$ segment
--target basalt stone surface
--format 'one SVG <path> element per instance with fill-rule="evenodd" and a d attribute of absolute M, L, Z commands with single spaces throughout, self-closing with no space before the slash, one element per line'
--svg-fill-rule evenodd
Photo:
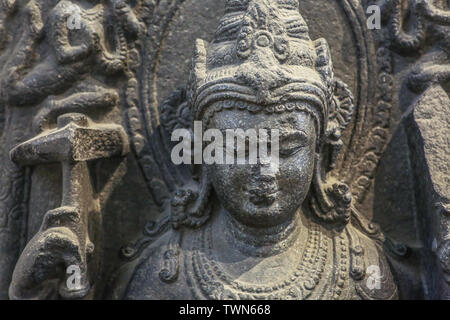
<path fill-rule="evenodd" d="M 445 0 L 85 0 L 0 0 L 0 299 L 450 299 L 450 189 L 449 154 L 450 4 Z M 171 154 L 177 143 L 170 138 L 177 128 L 194 134 L 194 120 L 206 129 L 279 130 L 280 141 L 278 167 L 265 164 L 174 164 Z M 374 5 L 380 10 L 380 28 L 369 29 L 368 22 Z"/>

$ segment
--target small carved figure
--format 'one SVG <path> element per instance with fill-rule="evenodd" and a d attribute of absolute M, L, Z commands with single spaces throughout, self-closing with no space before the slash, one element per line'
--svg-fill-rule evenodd
<path fill-rule="evenodd" d="M 39 105 L 39 110 L 32 121 L 28 115 L 27 121 L 34 124 L 34 129 L 38 133 L 55 129 L 59 117 L 69 113 L 98 114 L 116 106 L 119 99 L 117 89 L 107 87 L 105 77 L 125 71 L 127 55 L 127 43 L 124 36 L 125 28 L 129 33 L 138 32 L 139 27 L 132 11 L 124 1 L 113 1 L 111 5 L 116 21 L 114 32 L 117 49 L 111 53 L 106 32 L 105 19 L 108 12 L 108 1 L 74 1 L 64 0 L 59 2 L 50 12 L 45 26 L 42 21 L 42 3 L 32 0 L 24 8 L 30 18 L 29 29 L 25 30 L 15 49 L 15 53 L 5 66 L 6 75 L 3 79 L 2 94 L 5 103 L 12 111 Z M 56 280 L 51 277 L 58 278 L 57 259 L 53 260 L 54 264 L 46 262 L 47 269 L 43 271 L 43 265 L 39 263 L 38 251 L 46 250 L 50 254 L 55 248 L 54 244 L 60 242 L 71 248 L 71 256 L 76 255 L 86 264 L 86 254 L 93 250 L 77 245 L 78 241 L 84 244 L 84 240 L 68 237 L 45 225 L 50 218 L 46 218 L 42 229 L 27 246 L 28 260 L 21 265 L 33 266 L 23 272 L 18 271 L 17 279 L 12 286 L 12 297 L 17 298 L 29 296 L 40 297 L 48 297 L 55 294 L 54 290 L 33 287 L 33 272 L 42 272 L 45 281 Z M 12 201 L 18 201 L 17 189 L 11 190 L 15 184 L 19 183 L 18 177 L 23 177 L 23 169 L 17 166 L 22 163 L 19 159 L 15 165 L 8 159 L 2 165 L 1 171 L 7 172 L 4 176 L 4 186 L 0 193 L 7 193 L 9 201 L 5 201 L 0 209 L 1 215 L 11 215 L 9 211 L 17 209 Z M 51 48 L 42 60 L 32 65 L 34 50 L 44 37 Z M 25 137 L 21 132 L 8 131 L 5 148 L 9 150 Z M 84 207 L 67 210 L 73 203 L 62 203 L 63 210 L 58 209 L 45 215 L 52 216 L 57 212 L 67 215 L 81 211 L 80 215 L 85 215 Z M 86 296 L 91 288 L 87 287 L 77 293 L 66 293 L 66 296 Z M 86 224 L 76 229 L 87 229 Z M 9 128 L 16 125 L 12 119 Z M 16 233 L 20 235 L 22 231 L 17 227 Z M 71 19 L 78 20 L 72 26 Z M 90 175 L 83 171 L 79 175 Z M 87 266 L 83 270 L 85 276 Z M 40 286 L 39 280 L 36 286 Z"/>
<path fill-rule="evenodd" d="M 439 9 L 433 5 L 431 0 L 420 0 L 417 5 L 420 10 L 418 14 L 423 16 L 423 19 L 430 23 L 430 30 L 435 39 L 433 48 L 422 57 L 413 70 L 409 77 L 409 87 L 416 92 L 421 92 L 429 86 L 444 84 L 450 82 L 450 38 L 449 34 L 450 28 L 450 10 Z"/>
<path fill-rule="evenodd" d="M 402 0 L 381 0 L 377 2 L 385 13 L 384 17 L 389 19 L 389 28 L 392 39 L 392 47 L 396 50 L 403 53 L 416 53 L 423 45 L 425 41 L 432 34 L 435 40 L 433 48 L 428 53 L 423 55 L 411 74 L 409 78 L 409 87 L 414 91 L 421 91 L 426 87 L 432 83 L 444 83 L 450 80 L 450 71 L 448 63 L 449 57 L 449 44 L 450 42 L 448 29 L 450 25 L 450 15 L 448 10 L 437 7 L 434 3 L 442 3 L 445 1 L 427 0 L 417 0 L 410 2 Z M 412 26 L 408 34 L 405 30 L 404 23 L 406 15 L 409 15 Z"/>
<path fill-rule="evenodd" d="M 128 7 L 120 0 L 115 6 L 116 14 L 120 22 L 117 27 L 116 35 L 118 46 L 117 52 L 112 53 L 107 49 L 104 25 L 104 21 L 106 13 L 106 7 L 104 3 L 95 1 L 92 8 L 86 9 L 75 1 L 62 0 L 51 10 L 46 26 L 46 36 L 53 50 L 43 60 L 24 76 L 19 75 L 30 57 L 26 54 L 21 61 L 14 61 L 9 64 L 9 75 L 5 80 L 4 92 L 8 104 L 16 106 L 41 103 L 47 96 L 60 94 L 72 87 L 75 82 L 82 78 L 84 74 L 90 73 L 93 65 L 96 73 L 107 75 L 114 74 L 124 69 L 126 61 L 126 41 L 123 35 L 122 25 L 129 29 L 136 31 L 135 21 Z M 39 15 L 38 9 L 32 9 L 33 15 Z M 71 19 L 79 19 L 74 25 L 70 25 Z"/>

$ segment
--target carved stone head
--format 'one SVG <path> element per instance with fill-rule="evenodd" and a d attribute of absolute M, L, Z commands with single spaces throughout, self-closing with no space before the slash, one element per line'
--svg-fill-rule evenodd
<path fill-rule="evenodd" d="M 210 165 L 207 169 L 208 179 L 225 209 L 236 219 L 245 224 L 257 227 L 269 227 L 279 225 L 289 220 L 308 199 L 309 206 L 320 219 L 335 223 L 348 223 L 351 199 L 348 187 L 344 184 L 327 180 L 327 172 L 331 167 L 342 144 L 341 133 L 348 123 L 353 109 L 351 94 L 346 87 L 334 77 L 329 47 L 325 39 L 310 40 L 308 27 L 299 12 L 298 0 L 255 1 L 241 0 L 228 0 L 226 8 L 226 13 L 221 20 L 212 42 L 197 41 L 190 84 L 190 102 L 195 119 L 203 121 L 203 128 L 228 129 L 278 129 L 280 133 L 280 155 L 279 166 L 273 170 L 262 170 L 264 164 L 250 165 Z M 338 89 L 344 89 L 346 97 L 338 97 Z"/>

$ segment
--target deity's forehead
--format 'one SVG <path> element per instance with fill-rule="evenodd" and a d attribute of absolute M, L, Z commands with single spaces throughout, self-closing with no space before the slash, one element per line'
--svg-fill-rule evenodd
<path fill-rule="evenodd" d="M 253 129 L 264 129 L 268 131 L 274 130 L 278 130 L 281 135 L 300 130 L 308 133 L 315 129 L 314 118 L 312 114 L 308 112 L 298 111 L 271 114 L 261 113 L 253 114 L 245 110 L 234 109 L 236 110 L 226 110 L 214 114 L 209 123 L 208 128 L 215 128 L 223 131 L 229 129 L 240 129 L 244 130 Z"/>
<path fill-rule="evenodd" d="M 270 108 L 262 108 L 257 105 L 249 104 L 239 101 L 228 100 L 214 103 L 208 110 L 207 115 L 203 120 L 204 129 L 210 128 L 227 129 L 241 129 L 245 130 L 253 128 L 258 129 L 277 129 L 281 131 L 289 131 L 304 127 L 314 127 L 316 134 L 320 134 L 322 125 L 320 115 L 316 109 L 308 103 L 303 101 L 296 101 L 285 104 L 279 104 L 275 105 Z"/>

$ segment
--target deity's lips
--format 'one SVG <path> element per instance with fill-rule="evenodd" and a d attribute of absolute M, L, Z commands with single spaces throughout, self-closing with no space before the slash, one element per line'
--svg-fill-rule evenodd
<path fill-rule="evenodd" d="M 254 205 L 263 206 L 271 206 L 275 201 L 277 197 L 278 192 L 275 192 L 275 193 L 267 195 L 252 195 L 250 196 L 250 200 Z"/>

